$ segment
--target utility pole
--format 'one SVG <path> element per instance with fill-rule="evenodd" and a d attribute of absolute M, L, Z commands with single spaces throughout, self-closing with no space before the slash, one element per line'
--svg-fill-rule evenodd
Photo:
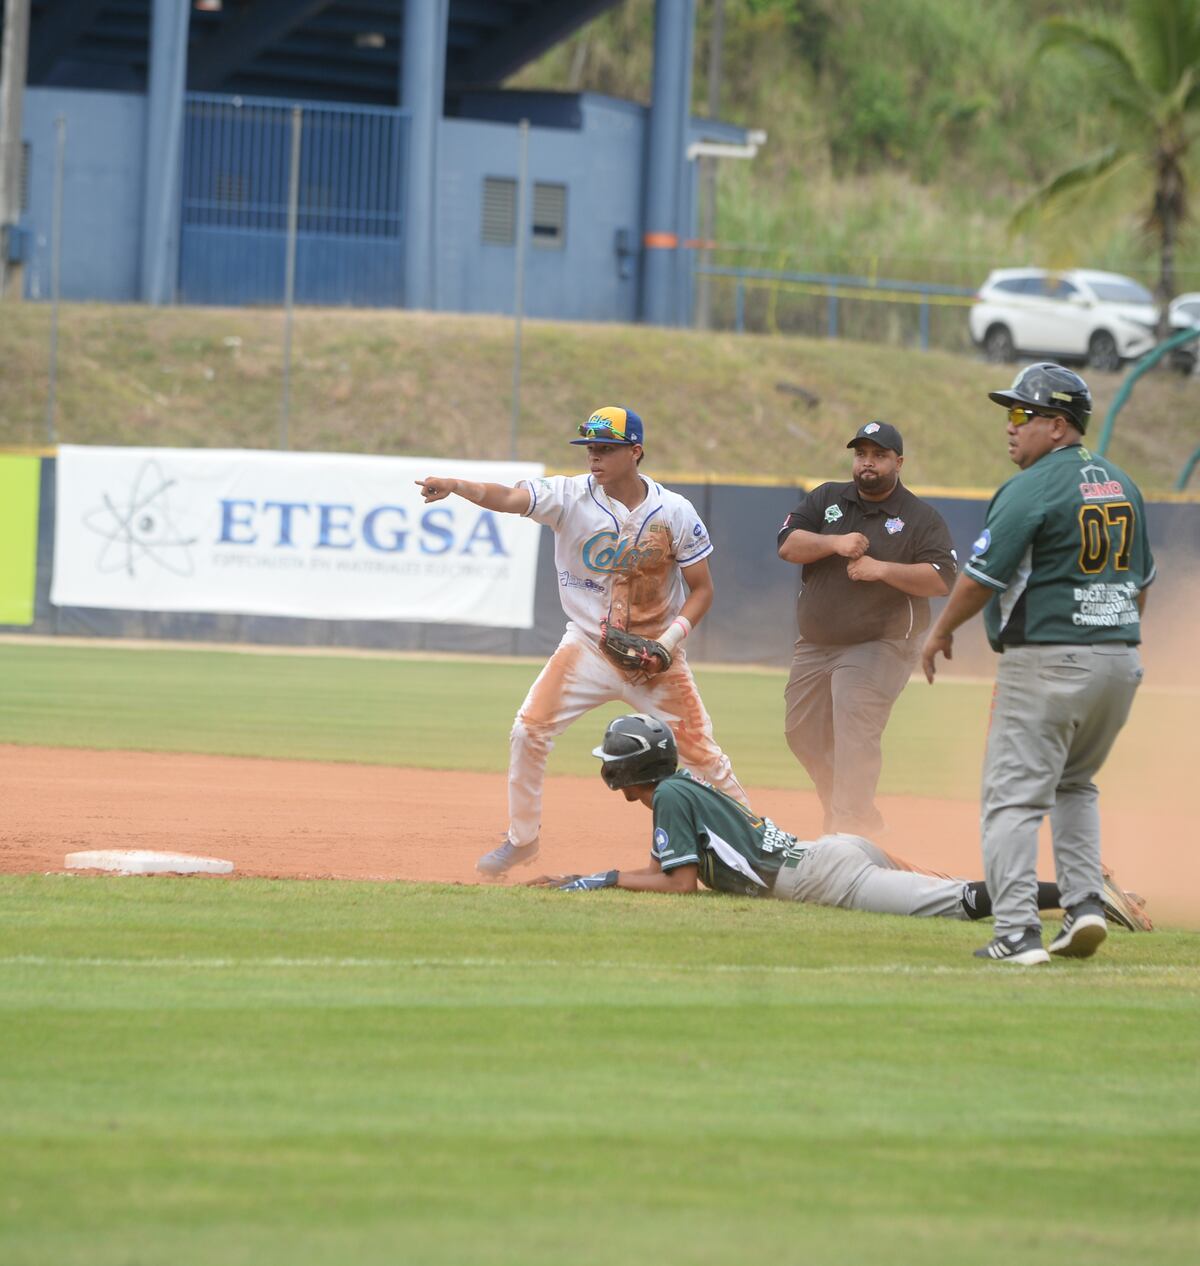
<path fill-rule="evenodd" d="M 702 244 L 699 257 L 702 268 L 711 266 L 712 252 L 707 244 L 713 239 L 715 228 L 715 209 L 718 159 L 711 156 L 701 157 L 699 212 L 699 234 Z M 712 7 L 707 76 L 707 103 L 708 117 L 715 120 L 719 116 L 724 32 L 724 0 L 712 0 Z M 711 300 L 712 278 L 702 273 L 697 280 L 695 325 L 701 329 L 711 329 Z"/>
<path fill-rule="evenodd" d="M 289 173 L 288 211 L 285 262 L 284 329 L 281 415 L 279 442 L 279 449 L 286 451 L 289 447 L 290 404 L 291 394 L 291 365 L 298 222 L 299 179 L 302 150 L 301 143 L 303 112 L 299 105 L 293 105 L 291 112 L 291 147 Z"/>
<path fill-rule="evenodd" d="M 522 327 L 524 308 L 525 274 L 526 211 L 528 176 L 528 159 L 530 124 L 528 119 L 522 118 L 518 128 L 518 178 L 516 192 L 515 223 L 514 338 L 512 388 L 512 401 L 509 460 L 517 460 L 522 362 Z"/>
<path fill-rule="evenodd" d="M 5 0 L 5 20 L 2 46 L 0 50 L 0 299 L 21 297 L 22 270 L 19 264 L 10 264 L 10 244 L 21 214 L 22 155 L 22 109 L 27 69 L 30 0 Z"/>

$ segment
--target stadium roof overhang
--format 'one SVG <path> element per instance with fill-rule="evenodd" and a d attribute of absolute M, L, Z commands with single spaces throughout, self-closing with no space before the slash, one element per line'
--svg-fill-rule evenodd
<path fill-rule="evenodd" d="M 405 0 L 175 0 L 191 5 L 187 85 L 190 90 L 309 99 L 316 97 L 379 105 L 396 104 L 399 99 Z M 145 92 L 149 58 L 152 0 L 31 0 L 28 84 Z M 615 5 L 619 0 L 442 0 L 449 5 L 445 83 L 447 92 L 493 87 L 596 16 Z"/>

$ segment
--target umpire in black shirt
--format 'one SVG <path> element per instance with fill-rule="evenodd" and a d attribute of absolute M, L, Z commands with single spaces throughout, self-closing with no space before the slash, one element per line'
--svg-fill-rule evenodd
<path fill-rule="evenodd" d="M 797 610 L 799 636 L 787 686 L 785 731 L 789 746 L 813 780 L 824 810 L 824 831 L 871 836 L 884 824 L 873 800 L 881 769 L 881 737 L 894 703 L 911 675 L 930 619 L 929 598 L 947 595 L 957 570 L 950 532 L 940 515 L 899 483 L 904 443 L 895 426 L 875 420 L 862 426 L 846 446 L 854 450 L 851 482 L 826 482 L 809 493 L 786 519 L 777 539 L 779 557 L 803 567 Z"/>

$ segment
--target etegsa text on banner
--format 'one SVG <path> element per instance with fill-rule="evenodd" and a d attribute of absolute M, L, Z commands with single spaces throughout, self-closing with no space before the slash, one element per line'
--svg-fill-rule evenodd
<path fill-rule="evenodd" d="M 51 599 L 56 605 L 136 610 L 238 613 L 302 617 L 463 623 L 494 627 L 531 628 L 540 527 L 516 516 L 496 515 L 466 502 L 425 507 L 414 482 L 429 473 L 430 459 L 327 454 L 61 446 L 58 457 L 54 562 Z M 463 479 L 508 483 L 540 476 L 544 468 L 530 462 L 437 462 Z"/>

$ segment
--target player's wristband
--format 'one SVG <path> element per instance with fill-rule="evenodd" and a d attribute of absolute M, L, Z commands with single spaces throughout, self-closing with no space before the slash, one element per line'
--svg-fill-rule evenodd
<path fill-rule="evenodd" d="M 675 649 L 692 631 L 692 623 L 683 615 L 677 617 L 658 640 L 668 651 L 673 653 Z"/>

